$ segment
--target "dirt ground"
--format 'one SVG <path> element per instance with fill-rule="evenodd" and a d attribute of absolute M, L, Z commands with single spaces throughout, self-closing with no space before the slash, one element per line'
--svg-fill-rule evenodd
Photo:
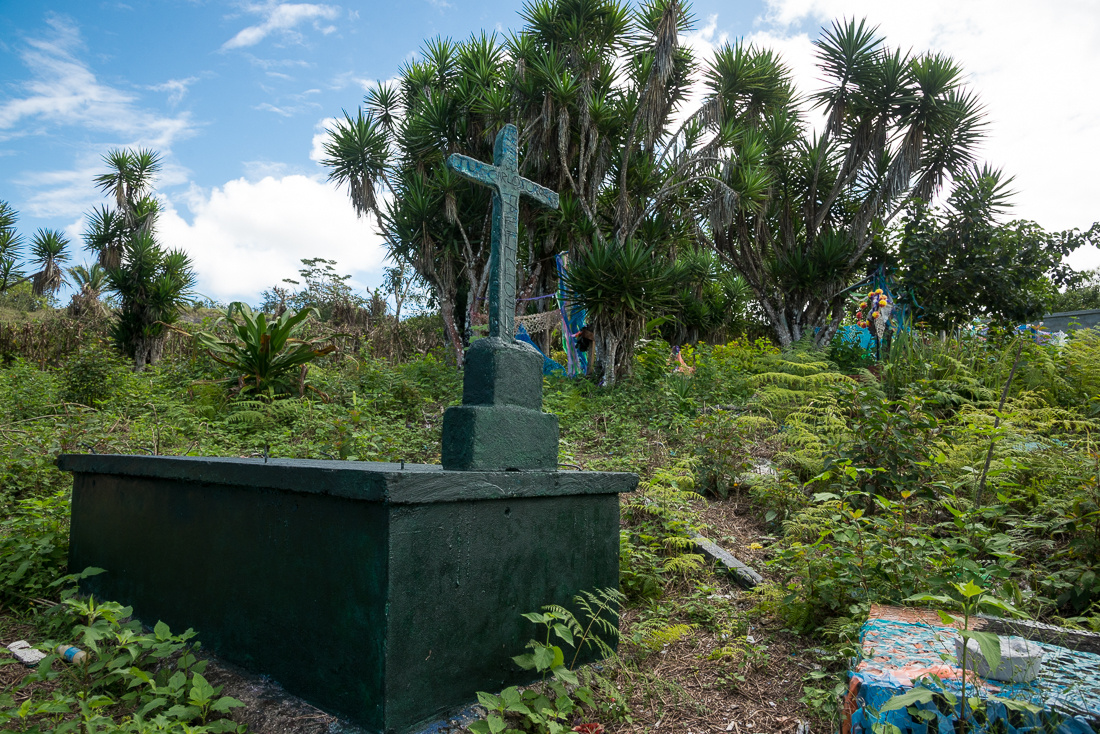
<path fill-rule="evenodd" d="M 633 723 L 607 726 L 613 734 L 727 732 L 755 734 L 816 731 L 802 703 L 802 677 L 817 666 L 803 639 L 783 630 L 781 622 L 761 617 L 749 623 L 742 649 L 700 628 L 684 638 L 647 654 L 645 649 L 628 643 L 620 645 L 621 658 L 637 662 L 625 664 L 615 678 L 620 690 L 629 691 Z M 734 497 L 720 502 L 702 502 L 700 518 L 707 528 L 703 534 L 769 580 L 767 543 L 771 542 L 745 500 Z M 729 577 L 722 578 L 712 603 L 725 605 L 733 615 L 745 615 L 756 602 Z M 636 608 L 623 616 L 624 639 L 640 612 Z"/>

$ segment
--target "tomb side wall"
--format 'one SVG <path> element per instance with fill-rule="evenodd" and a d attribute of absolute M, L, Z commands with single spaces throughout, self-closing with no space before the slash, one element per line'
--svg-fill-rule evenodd
<path fill-rule="evenodd" d="M 525 653 L 528 640 L 545 632 L 520 616 L 552 603 L 573 608 L 573 597 L 581 591 L 618 587 L 619 496 L 615 493 L 515 498 L 394 506 L 391 513 L 387 675 L 387 731 L 406 732 L 475 699 L 476 691 L 497 692 L 507 686 L 532 682 L 538 676 L 518 668 L 511 657 Z M 614 485 L 616 477 L 588 474 L 586 481 Z M 451 482 L 461 484 L 465 476 L 450 473 Z M 590 651 L 579 659 L 583 662 L 596 658 Z"/>
<path fill-rule="evenodd" d="M 287 690 L 333 712 L 350 715 L 368 727 L 381 730 L 385 724 L 383 695 L 387 525 L 383 504 L 313 493 L 77 472 L 74 481 L 69 568 L 80 570 L 93 565 L 108 572 L 84 580 L 82 591 L 133 606 L 135 616 L 150 627 L 162 619 L 177 633 L 191 627 L 198 631 L 204 647 L 245 668 L 272 676 Z"/>

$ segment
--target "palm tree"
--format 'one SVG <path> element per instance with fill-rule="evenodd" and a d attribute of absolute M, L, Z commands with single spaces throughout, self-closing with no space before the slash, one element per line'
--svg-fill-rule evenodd
<path fill-rule="evenodd" d="M 85 249 L 96 254 L 98 263 L 101 267 L 117 267 L 120 261 L 123 246 L 131 230 L 124 216 L 120 213 L 105 206 L 100 206 L 89 214 L 84 236 Z"/>
<path fill-rule="evenodd" d="M 120 266 L 106 269 L 106 284 L 119 298 L 117 318 L 111 329 L 112 338 L 122 351 L 135 360 L 135 371 L 141 371 L 148 364 L 156 364 L 162 356 L 168 326 L 175 322 L 192 293 L 196 278 L 190 260 L 186 254 L 179 250 L 165 251 L 155 240 L 151 232 L 139 231 L 125 243 Z"/>
<path fill-rule="evenodd" d="M 61 265 L 70 258 L 66 251 L 69 241 L 59 230 L 39 229 L 31 239 L 31 252 L 34 259 L 33 263 L 40 269 L 32 276 L 32 291 L 35 296 L 49 295 L 57 292 L 66 281 Z"/>
<path fill-rule="evenodd" d="M 582 258 L 593 241 L 622 247 L 644 228 L 657 267 L 676 247 L 693 242 L 691 218 L 683 216 L 685 198 L 709 152 L 666 154 L 667 131 L 673 111 L 686 95 L 693 63 L 689 52 L 678 44 L 690 21 L 680 0 L 654 0 L 632 14 L 627 4 L 611 0 L 536 0 L 523 7 L 524 30 L 501 42 L 495 34 L 474 36 L 463 44 L 436 38 L 426 42 L 420 60 L 404 64 L 396 86 L 381 85 L 366 95 L 367 114 L 347 115 L 332 130 L 328 147 L 330 178 L 347 183 L 353 203 L 360 214 L 371 212 L 377 185 L 385 184 L 395 195 L 382 212 L 374 208 L 394 260 L 411 265 L 434 289 L 457 356 L 487 289 L 491 199 L 488 190 L 465 183 L 444 166 L 446 155 L 456 152 L 491 161 L 494 136 L 505 122 L 520 127 L 523 175 L 561 192 L 561 210 L 547 213 L 522 203 L 519 263 L 520 292 L 552 292 L 556 273 L 552 256 L 565 249 Z M 633 341 L 613 331 L 610 323 L 600 333 L 615 341 L 618 357 L 610 379 L 629 368 Z M 630 59 L 626 75 L 615 71 L 623 58 Z M 608 343 L 600 336 L 597 352 L 606 353 Z M 465 299 L 465 314 L 454 310 Z"/>
<path fill-rule="evenodd" d="M 107 284 L 107 271 L 96 262 L 89 265 L 77 265 L 67 269 L 72 282 L 79 289 L 72 297 L 68 310 L 71 316 L 77 317 L 87 314 L 101 315 L 104 311 L 100 298 L 103 291 Z"/>
<path fill-rule="evenodd" d="M 0 201 L 0 293 L 28 279 L 21 270 L 18 264 L 18 260 L 22 243 L 22 239 L 16 231 L 15 226 L 18 216 L 16 211 L 5 201 Z"/>
<path fill-rule="evenodd" d="M 348 187 L 349 196 L 358 216 L 366 216 L 373 213 L 377 217 L 382 216 L 378 206 L 377 181 L 385 181 L 390 157 L 390 144 L 385 127 L 370 114 L 365 114 L 359 109 L 355 120 L 344 110 L 344 122 L 338 122 L 323 147 L 327 157 L 320 162 L 330 169 L 328 180 Z"/>
<path fill-rule="evenodd" d="M 110 171 L 97 176 L 93 179 L 98 188 L 106 194 L 113 196 L 117 210 L 128 219 L 131 227 L 135 229 L 141 224 L 141 213 L 137 204 L 148 195 L 156 174 L 162 169 L 162 163 L 159 153 L 146 149 L 137 150 L 123 149 L 115 149 L 107 153 L 103 159 Z"/>
<path fill-rule="evenodd" d="M 407 266 L 433 287 L 457 363 L 461 364 L 470 321 L 487 287 L 490 197 L 488 192 L 465 184 L 444 165 L 446 155 L 459 151 L 488 160 L 492 157 L 492 137 L 503 121 L 486 103 L 486 99 L 499 100 L 506 90 L 506 67 L 503 47 L 495 35 L 482 34 L 461 45 L 438 38 L 426 43 L 422 60 L 403 65 L 397 85 L 378 84 L 364 99 L 367 108 L 336 123 L 325 146 L 330 180 L 346 185 L 353 205 L 360 216 L 374 215 L 394 261 Z M 380 206 L 377 192 L 383 185 L 394 194 L 384 207 Z M 460 314 L 455 306 L 465 298 L 466 310 Z"/>
<path fill-rule="evenodd" d="M 836 22 L 816 43 L 819 69 L 830 85 L 810 98 L 826 111 L 826 128 L 816 137 L 804 121 L 788 70 L 772 52 L 739 42 L 720 49 L 707 69 L 708 100 L 688 124 L 705 124 L 712 130 L 728 126 L 733 143 L 719 173 L 726 186 L 713 188 L 708 223 L 714 246 L 746 278 L 782 346 L 809 336 L 820 346 L 832 338 L 845 312 L 846 291 L 858 277 L 872 243 L 913 198 L 928 202 L 951 176 L 961 175 L 974 161 L 974 148 L 982 133 L 984 113 L 976 97 L 961 86 L 962 71 L 950 58 L 937 54 L 909 55 L 889 48 L 865 21 Z"/>
<path fill-rule="evenodd" d="M 90 214 L 84 235 L 85 249 L 96 253 L 100 265 L 106 268 L 118 267 L 125 241 L 140 231 L 153 231 L 160 206 L 151 194 L 154 178 L 163 166 L 158 152 L 145 149 L 139 150 L 117 149 L 109 152 L 102 158 L 111 171 L 94 177 L 94 182 L 100 190 L 114 199 L 115 210 L 103 205 Z"/>

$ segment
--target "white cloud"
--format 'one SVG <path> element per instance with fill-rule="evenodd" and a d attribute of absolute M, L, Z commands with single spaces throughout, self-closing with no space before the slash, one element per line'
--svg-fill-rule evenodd
<path fill-rule="evenodd" d="M 329 130 L 335 126 L 339 121 L 334 117 L 330 117 L 320 120 L 315 126 L 315 133 L 312 138 L 309 158 L 314 161 L 320 163 L 325 157 L 324 145 L 329 136 Z"/>
<path fill-rule="evenodd" d="M 242 165 L 245 171 L 246 178 L 251 181 L 258 181 L 266 177 L 279 178 L 284 177 L 290 173 L 291 167 L 287 164 L 283 162 L 264 160 L 242 162 Z"/>
<path fill-rule="evenodd" d="M 1027 0 L 929 0 L 919 3 L 885 3 L 880 0 L 768 0 L 769 12 L 763 20 L 773 28 L 765 35 L 784 43 L 798 36 L 794 26 L 805 22 L 827 25 L 837 18 L 867 18 L 892 46 L 916 52 L 937 51 L 949 54 L 968 74 L 967 82 L 986 104 L 990 124 L 987 140 L 978 154 L 1016 179 L 1013 216 L 1036 220 L 1047 229 L 1085 228 L 1100 217 L 1100 180 L 1084 171 L 1090 161 L 1100 160 L 1100 95 L 1093 93 L 1100 74 L 1100 7 L 1095 0 L 1049 0 L 1040 7 Z M 784 55 L 802 79 L 813 74 L 811 55 Z M 1100 264 L 1100 253 L 1095 253 L 1092 264 Z"/>
<path fill-rule="evenodd" d="M 121 145 L 142 146 L 165 150 L 178 140 L 193 134 L 194 127 L 187 113 L 167 116 L 139 107 L 135 95 L 101 83 L 93 71 L 75 55 L 83 46 L 78 28 L 67 18 L 51 14 L 47 19 L 52 31 L 47 37 L 30 39 L 20 53 L 23 63 L 31 72 L 31 79 L 18 85 L 22 92 L 0 103 L 0 140 L 30 134 L 40 134 L 57 125 L 70 125 L 119 136 Z"/>
<path fill-rule="evenodd" d="M 284 117 L 290 117 L 304 110 L 302 106 L 280 107 L 267 103 L 263 103 L 255 107 L 257 110 L 273 112 Z"/>
<path fill-rule="evenodd" d="M 260 14 L 265 17 L 261 23 L 245 28 L 223 44 L 222 49 L 242 48 L 255 45 L 273 33 L 279 32 L 283 37 L 292 42 L 300 42 L 301 36 L 294 29 L 304 21 L 313 20 L 315 29 L 326 35 L 337 30 L 334 26 L 320 26 L 319 20 L 334 20 L 340 16 L 341 12 L 338 6 L 304 3 L 279 3 L 271 0 L 264 4 L 251 4 L 244 7 L 248 12 Z"/>
<path fill-rule="evenodd" d="M 184 79 L 177 79 L 169 80 L 161 84 L 144 87 L 152 91 L 161 91 L 169 93 L 168 100 L 170 104 L 174 105 L 181 101 L 187 91 L 189 86 L 198 81 L 198 77 L 188 77 Z"/>
<path fill-rule="evenodd" d="M 198 292 L 221 301 L 242 300 L 256 303 L 263 291 L 285 278 L 295 278 L 302 258 L 319 257 L 337 260 L 340 271 L 352 274 L 354 287 L 361 288 L 378 283 L 385 253 L 381 237 L 366 220 L 357 218 L 345 192 L 311 177 L 291 175 L 280 178 L 266 177 L 255 183 L 240 178 L 207 192 L 194 187 L 182 198 L 193 217 L 189 224 L 176 208 L 176 202 L 168 200 L 157 230 L 164 245 L 184 249 L 192 258 L 199 277 Z"/>

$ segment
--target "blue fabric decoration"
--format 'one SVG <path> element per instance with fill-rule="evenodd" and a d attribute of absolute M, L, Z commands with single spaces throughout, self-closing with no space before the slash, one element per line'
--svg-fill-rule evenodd
<path fill-rule="evenodd" d="M 556 374 L 560 376 L 565 376 L 566 372 L 565 368 L 555 361 L 546 356 L 533 341 L 524 327 L 521 323 L 517 328 L 515 339 L 528 344 L 536 349 L 544 357 L 543 370 L 543 375 L 551 375 Z"/>

